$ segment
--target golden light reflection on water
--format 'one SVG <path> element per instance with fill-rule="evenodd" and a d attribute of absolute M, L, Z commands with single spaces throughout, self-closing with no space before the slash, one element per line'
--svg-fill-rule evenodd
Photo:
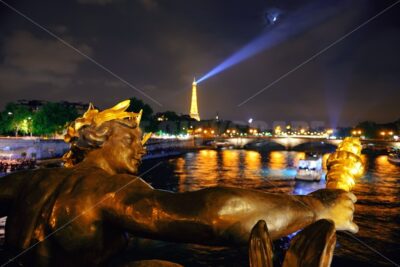
<path fill-rule="evenodd" d="M 185 159 L 183 158 L 177 158 L 177 159 L 175 162 L 175 166 L 176 170 L 175 171 L 179 178 L 178 191 L 181 192 L 186 191 L 186 188 L 185 188 L 187 184 L 186 181 L 187 176 L 185 168 Z"/>
<path fill-rule="evenodd" d="M 270 154 L 270 159 L 267 165 L 271 170 L 278 170 L 286 168 L 287 162 L 287 158 L 284 152 L 282 151 L 272 151 Z"/>
<path fill-rule="evenodd" d="M 224 178 L 228 179 L 226 180 L 233 179 L 237 179 L 239 175 L 240 169 L 239 158 L 240 152 L 237 150 L 223 150 L 222 153 L 222 167 L 224 174 Z"/>
<path fill-rule="evenodd" d="M 390 174 L 397 171 L 399 167 L 393 164 L 388 161 L 388 156 L 386 155 L 381 155 L 383 156 L 378 156 L 375 160 L 376 171 L 379 176 L 385 176 L 386 174 Z"/>
<path fill-rule="evenodd" d="M 245 153 L 244 160 L 244 165 L 245 163 L 244 170 L 244 177 L 248 179 L 259 180 L 259 177 L 254 174 L 260 172 L 262 166 L 261 157 L 260 153 L 255 151 L 246 151 L 249 153 Z"/>
<path fill-rule="evenodd" d="M 194 185 L 209 186 L 216 186 L 217 184 L 218 173 L 218 168 L 217 151 L 213 150 L 201 150 L 197 155 L 196 162 L 199 166 L 194 166 L 188 170 L 189 174 L 193 181 Z"/>
<path fill-rule="evenodd" d="M 262 158 L 260 153 L 255 151 L 233 150 L 224 150 L 220 151 L 212 150 L 202 150 L 194 155 L 194 158 L 181 157 L 174 162 L 175 168 L 175 175 L 178 176 L 179 183 L 178 188 L 179 192 L 195 190 L 207 187 L 219 185 L 226 186 L 240 186 L 247 183 L 245 180 L 252 180 L 253 186 L 257 181 L 257 184 L 261 182 L 261 178 L 260 174 L 262 166 Z"/>

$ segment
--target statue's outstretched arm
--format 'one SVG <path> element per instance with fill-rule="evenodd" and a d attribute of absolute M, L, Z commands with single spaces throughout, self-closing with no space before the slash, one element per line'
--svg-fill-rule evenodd
<path fill-rule="evenodd" d="M 207 244 L 230 244 L 237 243 L 246 244 L 252 227 L 260 218 L 267 222 L 272 239 L 276 239 L 303 228 L 318 219 L 325 218 L 334 220 L 343 229 L 354 231 L 351 220 L 353 211 L 351 209 L 353 202 L 346 192 L 339 190 L 326 190 L 329 196 L 325 199 L 320 196 L 291 196 L 284 194 L 271 194 L 258 191 L 235 188 L 215 187 L 192 192 L 180 193 L 173 193 L 149 188 L 137 190 L 133 187 L 117 194 L 105 206 L 105 216 L 114 223 L 118 224 L 134 235 L 151 238 L 173 241 Z M 337 221 L 330 217 L 337 214 L 329 213 L 328 210 L 339 210 L 345 213 Z"/>

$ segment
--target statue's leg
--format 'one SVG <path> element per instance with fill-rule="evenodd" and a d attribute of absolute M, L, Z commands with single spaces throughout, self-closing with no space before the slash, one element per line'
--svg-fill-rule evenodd
<path fill-rule="evenodd" d="M 269 235 L 267 225 L 264 220 L 259 220 L 256 225 L 252 228 L 250 236 L 249 245 L 249 261 L 250 267 L 273 267 L 273 246 L 272 241 Z"/>
<path fill-rule="evenodd" d="M 305 228 L 298 234 L 294 237 L 288 250 L 286 253 L 282 267 L 329 267 L 331 263 L 336 242 L 336 235 L 335 226 L 333 222 L 329 220 L 321 219 Z"/>

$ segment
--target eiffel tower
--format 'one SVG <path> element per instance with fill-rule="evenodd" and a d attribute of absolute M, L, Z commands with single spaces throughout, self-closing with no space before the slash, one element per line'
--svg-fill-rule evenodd
<path fill-rule="evenodd" d="M 190 113 L 190 117 L 198 121 L 200 121 L 200 118 L 198 110 L 197 99 L 197 84 L 195 78 L 192 84 L 192 93 L 191 102 Z"/>

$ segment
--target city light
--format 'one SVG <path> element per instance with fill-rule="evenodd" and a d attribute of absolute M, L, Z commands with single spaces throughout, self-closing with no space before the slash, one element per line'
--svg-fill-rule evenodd
<path fill-rule="evenodd" d="M 281 127 L 280 126 L 276 126 L 275 129 L 275 133 L 276 135 L 280 135 L 282 131 L 281 132 Z"/>
<path fill-rule="evenodd" d="M 360 136 L 362 134 L 362 130 L 356 129 L 354 130 L 352 130 L 352 135 L 355 136 Z"/>

